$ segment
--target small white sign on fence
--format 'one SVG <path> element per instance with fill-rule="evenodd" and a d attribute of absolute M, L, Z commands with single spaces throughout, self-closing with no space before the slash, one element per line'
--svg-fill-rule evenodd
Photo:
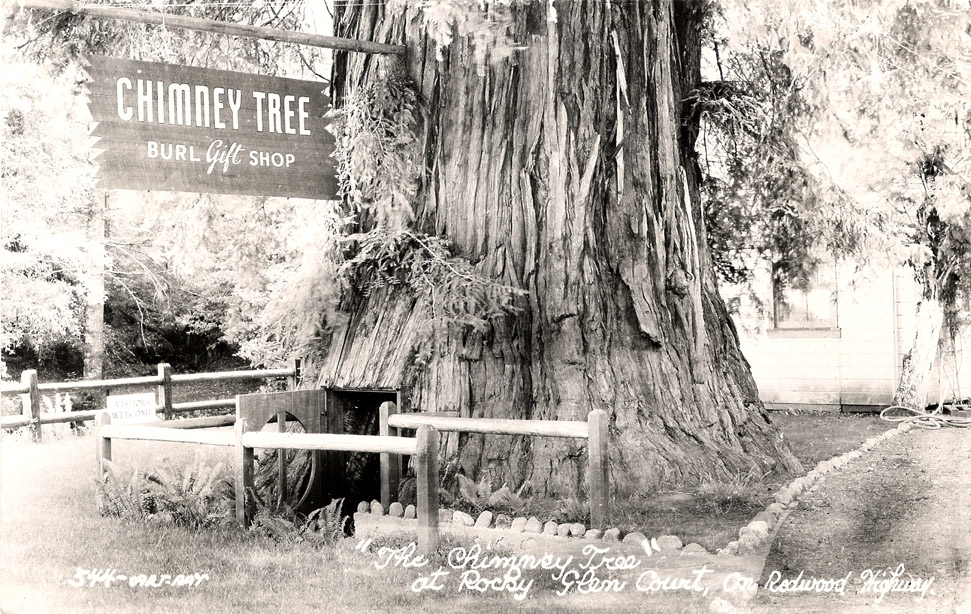
<path fill-rule="evenodd" d="M 157 402 L 154 393 L 135 393 L 137 394 L 111 395 L 106 396 L 107 408 L 113 424 L 132 424 L 159 421 L 156 411 Z"/>

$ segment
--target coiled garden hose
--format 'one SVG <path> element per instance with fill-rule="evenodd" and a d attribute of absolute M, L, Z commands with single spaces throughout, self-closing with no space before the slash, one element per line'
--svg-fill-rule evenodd
<path fill-rule="evenodd" d="M 942 413 L 944 408 L 953 409 L 970 409 L 965 405 L 945 405 L 941 404 L 932 412 L 928 412 L 898 405 L 887 407 L 881 411 L 880 418 L 886 421 L 898 423 L 909 422 L 915 427 L 927 429 L 938 429 L 945 426 L 958 427 L 971 427 L 971 418 L 953 416 Z M 909 412 L 905 415 L 889 415 L 890 411 Z"/>

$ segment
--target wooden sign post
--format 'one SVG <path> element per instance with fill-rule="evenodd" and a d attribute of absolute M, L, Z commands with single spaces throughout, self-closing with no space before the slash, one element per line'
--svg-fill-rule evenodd
<path fill-rule="evenodd" d="M 79 15 L 175 28 L 291 43 L 315 47 L 373 54 L 406 55 L 405 46 L 299 32 L 191 17 L 161 12 L 157 10 L 146 10 L 88 3 L 75 0 L 4 0 L 3 5 L 6 13 L 11 14 L 18 9 L 27 8 L 60 10 Z"/>

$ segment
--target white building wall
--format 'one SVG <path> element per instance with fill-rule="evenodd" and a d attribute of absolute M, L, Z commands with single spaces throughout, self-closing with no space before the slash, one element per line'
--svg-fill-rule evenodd
<path fill-rule="evenodd" d="M 771 315 L 772 293 L 767 271 L 757 274 L 755 287 L 767 310 L 760 315 L 751 309 L 735 316 L 743 353 L 750 363 L 763 401 L 770 408 L 807 408 L 854 411 L 879 409 L 891 403 L 903 355 L 913 341 L 915 315 L 919 289 L 906 268 L 893 272 L 887 270 L 862 274 L 845 265 L 837 274 L 836 326 L 828 329 L 774 329 Z M 971 396 L 971 360 L 962 360 L 961 346 L 971 351 L 971 335 L 964 333 L 958 340 L 958 353 L 953 357 L 946 354 L 935 364 L 928 403 L 936 403 L 942 391 L 946 400 Z M 740 295 L 737 287 L 724 293 L 729 297 Z"/>

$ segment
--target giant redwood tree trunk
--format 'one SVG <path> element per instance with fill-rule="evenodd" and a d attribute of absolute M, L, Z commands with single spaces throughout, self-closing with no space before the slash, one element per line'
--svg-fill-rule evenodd
<path fill-rule="evenodd" d="M 384 290 L 344 306 L 352 313 L 346 326 L 335 332 L 320 374 L 321 385 L 348 388 L 384 387 L 401 390 L 406 411 L 458 411 L 461 416 L 580 420 L 597 407 L 610 413 L 611 484 L 620 495 L 670 482 L 771 467 L 793 470 L 799 465 L 768 421 L 731 322 L 714 284 L 698 195 L 692 121 L 681 103 L 699 79 L 698 4 L 653 0 L 614 2 L 537 1 L 518 9 L 510 34 L 523 47 L 509 58 L 476 67 L 471 40 L 459 35 L 436 59 L 436 43 L 424 34 L 421 11 L 403 2 L 390 7 L 356 3 L 337 9 L 336 35 L 408 45 L 405 70 L 418 86 L 425 114 L 422 138 L 427 169 L 415 208 L 417 230 L 446 235 L 481 274 L 529 291 L 526 312 L 494 322 L 486 333 L 455 332 L 425 364 L 415 360 L 411 347 L 421 325 L 421 299 L 403 290 Z M 546 494 L 573 495 L 584 480 L 584 445 L 560 440 L 451 435 L 444 450 L 464 473 L 492 475 L 497 484 L 527 481 Z M 346 53 L 335 61 L 335 99 L 378 76 L 390 59 Z"/>

